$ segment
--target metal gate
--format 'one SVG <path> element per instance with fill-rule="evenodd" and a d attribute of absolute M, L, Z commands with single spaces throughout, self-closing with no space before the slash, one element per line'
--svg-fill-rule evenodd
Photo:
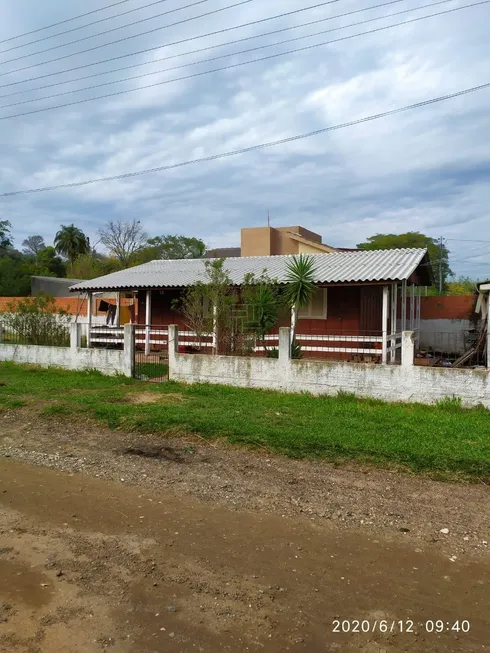
<path fill-rule="evenodd" d="M 134 354 L 133 367 L 133 374 L 134 378 L 145 381 L 158 382 L 163 382 L 168 380 L 168 327 L 164 326 L 142 325 L 135 325 L 133 329 L 133 350 Z"/>

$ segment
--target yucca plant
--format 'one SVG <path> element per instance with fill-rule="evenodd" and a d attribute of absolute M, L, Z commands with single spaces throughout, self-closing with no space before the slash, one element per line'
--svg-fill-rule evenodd
<path fill-rule="evenodd" d="M 292 260 L 287 264 L 286 285 L 284 292 L 284 298 L 291 311 L 291 347 L 295 341 L 297 319 L 299 310 L 309 305 L 312 299 L 316 289 L 315 278 L 315 266 L 313 257 L 300 254 L 299 257 L 293 256 Z"/>

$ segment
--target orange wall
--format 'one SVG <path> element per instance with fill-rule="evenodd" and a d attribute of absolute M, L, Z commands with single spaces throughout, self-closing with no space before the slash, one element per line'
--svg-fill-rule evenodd
<path fill-rule="evenodd" d="M 85 315 L 87 311 L 86 306 L 86 300 L 75 297 L 68 297 L 66 298 L 54 298 L 57 309 L 61 310 L 61 309 L 72 315 L 76 315 L 78 314 Z M 8 308 L 9 304 L 15 303 L 26 299 L 26 297 L 0 297 L 0 312 L 5 312 L 9 310 Z"/>
<path fill-rule="evenodd" d="M 475 295 L 463 295 L 461 296 L 430 296 L 421 298 L 421 319 L 469 319 L 473 314 L 476 302 Z"/>
<path fill-rule="evenodd" d="M 87 313 L 87 299 L 80 299 L 75 296 L 74 297 L 58 298 L 53 298 L 57 309 L 66 311 L 68 314 L 76 316 L 76 315 L 85 316 Z M 8 305 L 26 299 L 26 297 L 0 297 L 0 312 L 8 312 Z M 121 301 L 121 305 L 127 307 L 133 304 L 133 300 L 123 298 Z M 96 312 L 95 309 L 96 303 L 98 308 L 98 306 L 100 299 L 94 301 L 94 315 L 105 315 L 105 313 Z M 111 303 L 115 303 L 114 298 L 108 302 Z"/>

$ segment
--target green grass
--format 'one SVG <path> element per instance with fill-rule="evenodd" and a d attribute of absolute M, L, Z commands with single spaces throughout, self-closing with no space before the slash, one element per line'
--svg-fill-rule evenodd
<path fill-rule="evenodd" d="M 142 378 L 146 377 L 148 379 L 163 378 L 168 376 L 168 365 L 163 363 L 137 362 L 136 365 L 136 373 L 138 377 Z"/>
<path fill-rule="evenodd" d="M 463 409 L 455 399 L 446 400 L 433 407 L 417 404 L 390 404 L 375 400 L 359 399 L 350 394 L 342 394 L 337 397 L 314 397 L 306 394 L 290 395 L 273 392 L 207 385 L 186 385 L 170 382 L 158 384 L 141 382 L 123 377 L 106 377 L 94 372 L 82 373 L 22 366 L 6 363 L 0 365 L 0 396 L 0 403 L 29 399 L 29 405 L 42 404 L 44 414 L 64 416 L 76 415 L 98 419 L 111 427 L 147 433 L 195 433 L 206 439 L 224 438 L 230 443 L 260 447 L 296 458 L 308 457 L 322 458 L 337 462 L 354 461 L 388 467 L 401 467 L 417 472 L 427 472 L 438 478 L 446 478 L 490 481 L 490 413 L 483 408 Z M 162 394 L 162 402 L 134 405 L 127 396 L 142 391 Z"/>

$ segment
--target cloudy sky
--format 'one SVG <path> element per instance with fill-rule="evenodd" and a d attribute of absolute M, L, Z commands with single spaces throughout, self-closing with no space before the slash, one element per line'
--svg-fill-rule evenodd
<path fill-rule="evenodd" d="M 106 10 L 16 39 L 10 38 L 75 16 L 74 4 L 54 0 L 2 0 L 0 18 L 0 193 L 74 182 L 163 166 L 292 136 L 419 102 L 490 81 L 489 3 L 338 42 L 340 38 L 468 4 L 470 1 L 401 0 L 373 9 L 368 8 L 389 0 L 338 0 L 300 12 L 202 38 L 206 34 L 319 4 L 321 0 L 250 0 L 237 6 L 238 0 L 163 0 L 143 9 L 152 0 L 126 0 Z M 487 89 L 409 112 L 247 154 L 118 181 L 0 199 L 0 218 L 12 222 L 17 247 L 26 236 L 39 233 L 50 243 L 60 224 L 76 223 L 96 242 L 97 229 L 108 220 L 140 219 L 151 235 L 178 233 L 202 238 L 209 246 L 239 245 L 240 227 L 265 225 L 269 209 L 273 225 L 301 224 L 322 234 L 327 243 L 349 247 L 376 233 L 418 231 L 448 239 L 455 273 L 481 278 L 490 277 L 490 93 Z M 176 81 L 182 77 L 332 40 L 337 42 L 266 60 Z M 122 91 L 130 92 L 17 117 L 9 116 Z M 79 13 L 101 9 L 115 0 L 88 0 L 76 4 Z M 278 42 L 306 36 L 289 44 Z"/>

